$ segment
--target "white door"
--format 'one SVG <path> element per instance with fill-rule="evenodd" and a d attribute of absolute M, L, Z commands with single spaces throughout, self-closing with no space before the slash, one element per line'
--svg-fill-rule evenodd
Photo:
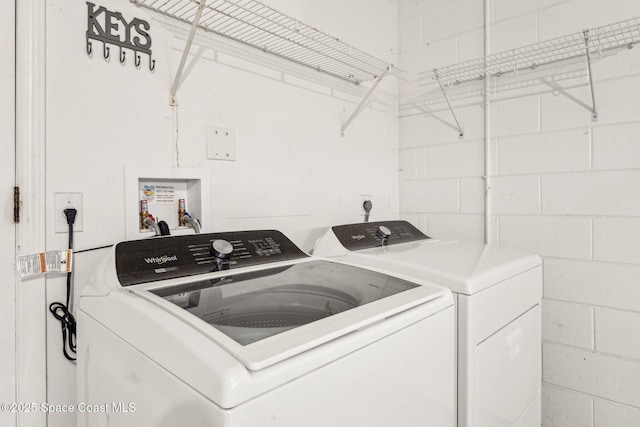
<path fill-rule="evenodd" d="M 0 367 L 0 403 L 16 403 L 16 286 L 15 261 L 16 235 L 13 214 L 13 190 L 15 183 L 15 21 L 14 1 L 2 1 L 0 5 L 0 72 L 0 215 L 0 299 L 2 306 L 0 313 Z M 3 408 L 0 412 L 0 425 L 10 427 L 16 426 L 16 415 Z"/>
<path fill-rule="evenodd" d="M 14 225 L 13 216 L 0 222 L 0 250 L 8 254 L 0 258 L 0 293 L 11 302 L 7 313 L 0 313 L 0 317 L 8 316 L 10 326 L 0 332 L 4 340 L 2 348 L 9 348 L 6 361 L 0 356 L 1 368 L 4 372 L 6 362 L 10 373 L 9 402 L 40 405 L 47 402 L 46 385 L 46 317 L 48 313 L 45 296 L 45 279 L 41 277 L 20 281 L 16 278 L 14 261 L 16 257 L 43 252 L 45 248 L 45 138 L 45 56 L 46 2 L 39 0 L 17 0 L 13 1 L 0 1 L 0 35 L 1 39 L 0 56 L 0 138 L 5 142 L 0 148 L 11 154 L 0 153 L 0 208 L 6 205 L 5 188 L 9 186 L 11 194 L 11 210 L 13 210 L 13 185 L 20 187 L 20 222 Z M 10 414 L 17 416 L 1 426 L 38 427 L 47 425 L 47 414 L 40 410 L 23 410 Z M 6 243 L 5 235 L 16 243 Z M 5 334 L 12 334 L 6 339 Z M 7 83 L 7 72 L 10 77 Z"/>

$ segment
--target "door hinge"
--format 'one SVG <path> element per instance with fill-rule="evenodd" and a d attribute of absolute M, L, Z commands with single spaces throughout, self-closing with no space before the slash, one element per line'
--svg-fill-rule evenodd
<path fill-rule="evenodd" d="M 14 187 L 14 223 L 19 223 L 20 221 L 20 191 L 19 187 Z"/>

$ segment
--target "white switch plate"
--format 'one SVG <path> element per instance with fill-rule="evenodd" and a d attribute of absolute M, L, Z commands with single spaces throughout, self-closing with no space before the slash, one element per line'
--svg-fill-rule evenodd
<path fill-rule="evenodd" d="M 54 193 L 54 206 L 55 228 L 55 233 L 68 233 L 69 229 L 64 211 L 65 209 L 70 207 L 75 208 L 77 212 L 74 224 L 74 232 L 83 231 L 83 193 Z"/>
<path fill-rule="evenodd" d="M 216 127 L 207 127 L 207 155 L 208 159 L 232 161 L 236 161 L 236 138 L 235 131 L 236 130 Z"/>

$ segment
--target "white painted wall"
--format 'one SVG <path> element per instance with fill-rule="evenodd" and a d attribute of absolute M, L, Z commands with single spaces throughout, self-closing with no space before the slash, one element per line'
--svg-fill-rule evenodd
<path fill-rule="evenodd" d="M 0 384 L 0 402 L 16 402 L 16 365 L 15 360 L 16 352 L 15 327 L 16 323 L 15 304 L 15 227 L 13 223 L 13 188 L 15 181 L 15 70 L 14 54 L 15 14 L 13 2 L 3 2 L 0 6 L 0 37 L 3 41 L 0 53 L 0 115 L 0 145 L 2 152 L 0 159 L 0 237 L 0 272 L 0 301 L 3 301 L 3 308 L 0 312 L 0 342 L 0 370 L 2 377 Z M 9 427 L 15 425 L 15 414 L 0 411 L 0 425 Z"/>
<path fill-rule="evenodd" d="M 147 58 L 143 54 L 141 70 L 135 68 L 129 56 L 125 65 L 119 64 L 115 47 L 110 62 L 103 60 L 101 44 L 95 41 L 93 58 L 85 54 L 85 32 L 87 28 L 87 7 L 85 3 L 54 0 L 47 3 L 47 149 L 46 153 L 47 249 L 66 248 L 68 235 L 54 233 L 53 197 L 56 192 L 83 192 L 84 201 L 83 231 L 76 234 L 75 247 L 80 250 L 112 243 L 125 239 L 124 197 L 125 167 L 169 167 L 206 168 L 210 175 L 212 212 L 202 219 L 204 231 L 261 228 L 279 228 L 308 251 L 323 228 L 332 223 L 359 221 L 362 194 L 371 195 L 375 204 L 372 218 L 396 217 L 398 210 L 397 149 L 397 82 L 390 77 L 380 85 L 372 103 L 340 138 L 340 124 L 349 116 L 369 86 L 360 87 L 226 43 L 212 45 L 208 37 L 199 35 L 194 43 L 185 78 L 178 92 L 179 108 L 169 107 L 169 91 L 183 49 L 187 27 L 124 1 L 104 0 L 95 3 L 125 16 L 150 20 L 156 69 L 152 74 L 147 68 Z M 395 0 L 314 1 L 270 0 L 268 4 L 354 44 L 358 48 L 394 63 L 397 50 L 397 10 Z M 62 357 L 59 324 L 47 316 L 48 401 L 53 404 L 75 402 L 75 368 Z M 207 161 L 205 135 L 207 125 L 235 129 L 237 137 L 237 162 Z M 80 291 L 102 254 L 98 251 L 75 256 L 76 293 Z M 47 279 L 47 302 L 64 301 L 64 277 Z M 73 416 L 58 414 L 49 416 L 49 426 L 73 426 Z"/>
<path fill-rule="evenodd" d="M 491 107 L 493 232 L 490 238 L 497 243 L 540 253 L 544 257 L 543 346 L 543 426 L 634 427 L 640 425 L 640 337 L 637 326 L 640 322 L 640 202 L 640 50 L 636 48 L 595 59 L 593 69 L 599 120 L 593 123 L 584 104 L 591 103 L 583 60 L 494 80 Z M 454 122 L 433 85 L 420 87 L 414 80 L 401 86 L 399 135 L 400 151 L 400 213 L 432 235 L 482 240 L 482 132 L 481 83 L 470 83 L 452 90 L 453 103 L 467 135 L 462 141 L 448 124 Z M 400 64 L 417 76 L 417 72 L 482 56 L 482 0 L 437 1 L 399 0 Z M 640 4 L 635 0 L 614 0 L 605 4 L 596 0 L 492 1 L 491 44 L 493 53 L 634 17 L 640 16 Z M 422 94 L 435 116 L 417 115 L 411 101 Z M 542 85 L 539 78 L 551 76 L 560 89 Z"/>

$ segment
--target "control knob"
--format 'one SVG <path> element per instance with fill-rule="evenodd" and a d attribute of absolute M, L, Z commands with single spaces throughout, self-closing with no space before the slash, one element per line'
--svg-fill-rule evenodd
<path fill-rule="evenodd" d="M 211 247 L 211 254 L 215 259 L 218 266 L 218 270 L 227 269 L 229 268 L 228 263 L 223 265 L 223 261 L 230 259 L 233 251 L 233 245 L 226 240 L 221 239 L 217 239 L 212 242 Z"/>
<path fill-rule="evenodd" d="M 383 225 L 377 227 L 376 235 L 382 240 L 382 245 L 386 245 L 389 237 L 392 234 L 390 229 L 387 227 Z"/>

